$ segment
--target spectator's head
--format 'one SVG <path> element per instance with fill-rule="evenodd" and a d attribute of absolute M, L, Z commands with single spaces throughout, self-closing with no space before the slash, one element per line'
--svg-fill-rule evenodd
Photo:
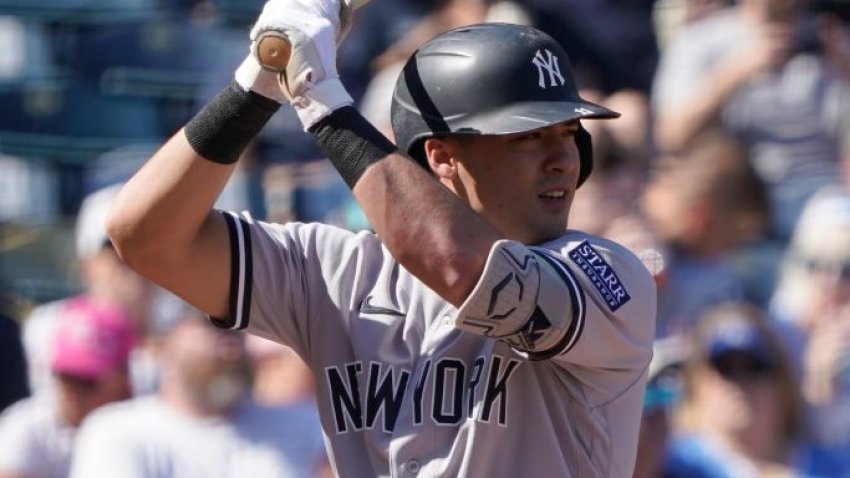
<path fill-rule="evenodd" d="M 161 392 L 165 400 L 191 414 L 205 416 L 225 414 L 250 393 L 253 376 L 242 333 L 217 329 L 206 320 L 199 311 L 187 308 L 184 315 L 167 329 L 162 331 L 162 342 L 159 350 Z"/>
<path fill-rule="evenodd" d="M 809 200 L 799 219 L 786 255 L 781 278 L 774 301 L 781 313 L 796 321 L 806 330 L 834 317 L 838 317 L 841 310 L 850 307 L 850 193 L 843 189 L 830 187 L 819 192 Z"/>
<path fill-rule="evenodd" d="M 120 184 L 98 190 L 87 196 L 83 201 L 78 215 L 76 227 L 76 251 L 82 279 L 85 284 L 88 293 L 100 299 L 121 303 L 134 315 L 133 319 L 139 323 L 143 320 L 146 313 L 152 289 L 150 283 L 125 266 L 113 249 L 106 233 L 105 221 L 121 187 Z"/>
<path fill-rule="evenodd" d="M 746 152 L 728 137 L 718 132 L 710 132 L 701 137 L 680 157 L 659 160 L 656 170 L 644 193 L 642 204 L 647 217 L 662 239 L 675 250 L 697 257 L 716 257 L 758 237 L 767 225 L 769 207 L 765 188 L 747 161 Z"/>
<path fill-rule="evenodd" d="M 57 378 L 61 413 L 71 426 L 77 426 L 88 413 L 106 403 L 129 398 L 131 393 L 128 369 L 129 356 L 135 342 L 134 330 L 127 313 L 121 306 L 89 297 L 80 297 L 63 304 L 62 316 L 53 339 L 51 370 Z"/>
<path fill-rule="evenodd" d="M 680 414 L 681 425 L 721 438 L 751 457 L 758 459 L 774 458 L 785 451 L 798 436 L 801 424 L 801 401 L 788 356 L 775 332 L 769 325 L 760 309 L 751 305 L 740 303 L 728 303 L 707 310 L 692 333 L 692 350 L 684 368 L 684 399 Z"/>

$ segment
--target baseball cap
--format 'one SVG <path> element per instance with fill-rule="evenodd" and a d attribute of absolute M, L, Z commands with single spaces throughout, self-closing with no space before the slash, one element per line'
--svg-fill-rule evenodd
<path fill-rule="evenodd" d="M 64 305 L 53 340 L 53 352 L 50 369 L 55 373 L 60 373 L 91 380 L 100 379 L 108 373 L 126 364 L 135 341 L 135 336 L 129 316 L 123 308 L 114 304 L 96 300 L 87 296 L 81 296 L 67 301 Z"/>
<path fill-rule="evenodd" d="M 76 252 L 78 258 L 85 259 L 93 257 L 109 243 L 105 224 L 112 205 L 115 201 L 122 185 L 118 184 L 100 189 L 86 196 L 81 205 L 76 224 Z"/>
<path fill-rule="evenodd" d="M 709 360 L 713 360 L 732 352 L 744 353 L 765 363 L 773 363 L 772 354 L 761 331 L 746 317 L 732 311 L 707 330 L 703 338 Z"/>

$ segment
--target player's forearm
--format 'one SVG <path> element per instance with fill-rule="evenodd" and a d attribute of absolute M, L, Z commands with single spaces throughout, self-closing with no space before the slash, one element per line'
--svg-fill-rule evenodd
<path fill-rule="evenodd" d="M 339 108 L 309 129 L 330 160 L 353 191 L 376 232 L 396 259 L 412 273 L 448 301 L 456 305 L 461 304 L 477 282 L 492 244 L 499 238 L 493 229 L 479 216 L 441 185 L 420 166 L 398 152 L 397 148 L 391 143 L 352 107 Z"/>
<path fill-rule="evenodd" d="M 441 296 L 458 307 L 467 297 L 479 280 L 491 247 L 501 237 L 489 224 L 430 176 L 421 166 L 399 154 L 393 154 L 368 168 L 354 187 L 354 193 L 378 235 L 401 264 Z"/>

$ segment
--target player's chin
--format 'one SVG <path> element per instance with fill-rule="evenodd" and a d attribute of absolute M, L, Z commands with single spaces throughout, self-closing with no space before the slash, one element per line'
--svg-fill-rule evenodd
<path fill-rule="evenodd" d="M 555 197 L 541 195 L 537 197 L 537 204 L 543 214 L 559 216 L 566 218 L 568 214 L 572 201 L 572 194 L 564 194 L 563 196 Z"/>

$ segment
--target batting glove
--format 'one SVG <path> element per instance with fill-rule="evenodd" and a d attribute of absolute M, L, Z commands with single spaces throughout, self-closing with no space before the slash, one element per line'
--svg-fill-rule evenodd
<path fill-rule="evenodd" d="M 268 0 L 251 32 L 252 53 L 236 71 L 236 80 L 244 87 L 280 102 L 290 101 L 306 130 L 338 108 L 352 104 L 352 100 L 339 79 L 336 67 L 336 48 L 350 29 L 353 9 L 364 0 Z M 266 35 L 284 35 L 292 46 L 291 56 L 283 77 L 283 90 L 279 84 L 277 74 L 263 69 L 256 58 L 258 42 Z"/>

